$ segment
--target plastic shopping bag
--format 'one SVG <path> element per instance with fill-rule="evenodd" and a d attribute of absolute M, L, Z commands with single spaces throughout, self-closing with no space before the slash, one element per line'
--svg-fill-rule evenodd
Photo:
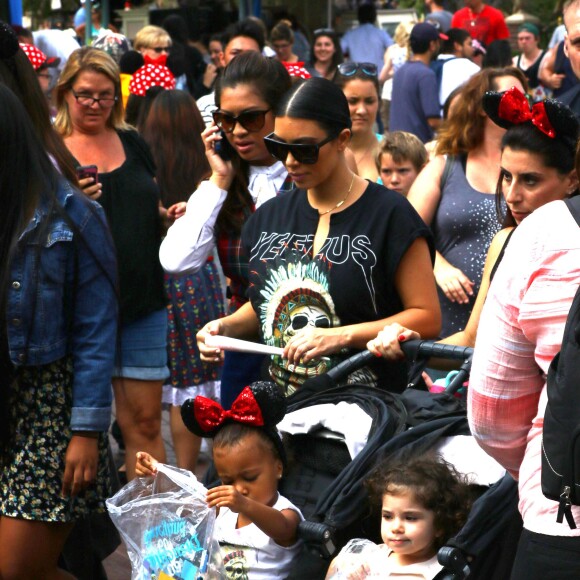
<path fill-rule="evenodd" d="M 387 566 L 388 551 L 384 545 L 377 545 L 370 541 L 365 539 L 356 538 L 350 540 L 341 551 L 332 563 L 327 576 L 328 580 L 344 580 L 354 578 L 379 578 L 384 577 Z"/>
<path fill-rule="evenodd" d="M 132 580 L 194 580 L 210 578 L 208 564 L 212 550 L 212 539 L 215 520 L 215 509 L 208 507 L 206 501 L 206 489 L 191 472 L 159 463 L 155 478 L 136 478 L 106 502 L 110 516 L 125 542 L 132 565 Z"/>

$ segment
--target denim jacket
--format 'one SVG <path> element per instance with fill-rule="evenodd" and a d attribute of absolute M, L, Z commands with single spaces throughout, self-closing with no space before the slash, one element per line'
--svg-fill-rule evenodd
<path fill-rule="evenodd" d="M 74 190 L 68 182 L 60 177 L 56 197 L 72 221 L 83 235 L 83 239 L 73 242 L 73 231 L 60 214 L 49 215 L 48 201 L 43 200 L 38 204 L 33 217 L 18 241 L 12 263 L 7 306 L 7 327 L 11 361 L 16 367 L 45 365 L 71 354 L 74 368 L 73 380 L 71 430 L 106 431 L 110 421 L 112 397 L 111 378 L 115 355 L 117 331 L 117 268 L 113 243 L 101 207 Z M 50 219 L 48 229 L 41 227 Z"/>

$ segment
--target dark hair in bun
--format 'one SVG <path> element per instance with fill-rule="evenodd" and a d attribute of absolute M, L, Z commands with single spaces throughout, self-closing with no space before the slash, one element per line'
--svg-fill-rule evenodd
<path fill-rule="evenodd" d="M 19 43 L 15 32 L 9 25 L 2 21 L 0 21 L 0 59 L 8 59 L 15 56 L 19 49 Z"/>
<path fill-rule="evenodd" d="M 294 86 L 284 96 L 278 107 L 276 115 L 281 117 L 286 116 L 291 118 L 311 120 L 318 122 L 329 135 L 338 135 L 344 128 L 351 129 L 352 125 L 348 102 L 341 88 L 327 79 L 314 77 Z"/>

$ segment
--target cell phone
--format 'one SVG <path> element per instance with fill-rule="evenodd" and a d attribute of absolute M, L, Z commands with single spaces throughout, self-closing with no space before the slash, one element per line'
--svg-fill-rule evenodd
<path fill-rule="evenodd" d="M 221 136 L 221 140 L 215 142 L 215 150 L 218 155 L 225 161 L 231 160 L 234 151 L 225 134 L 221 129 L 218 134 Z"/>
<path fill-rule="evenodd" d="M 95 165 L 86 165 L 77 167 L 76 171 L 78 179 L 80 180 L 91 176 L 94 180 L 93 182 L 94 184 L 98 183 L 98 167 Z"/>

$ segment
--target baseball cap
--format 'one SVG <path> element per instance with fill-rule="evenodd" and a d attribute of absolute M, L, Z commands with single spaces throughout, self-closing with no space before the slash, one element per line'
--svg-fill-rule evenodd
<path fill-rule="evenodd" d="M 538 27 L 534 24 L 530 22 L 526 22 L 521 25 L 518 29 L 518 33 L 526 31 L 527 32 L 531 33 L 535 38 L 539 38 L 540 36 L 540 32 Z"/>
<path fill-rule="evenodd" d="M 439 39 L 446 40 L 448 39 L 447 35 L 442 33 L 432 24 L 428 22 L 422 22 L 414 25 L 411 31 L 411 40 L 424 41 L 430 41 Z"/>

